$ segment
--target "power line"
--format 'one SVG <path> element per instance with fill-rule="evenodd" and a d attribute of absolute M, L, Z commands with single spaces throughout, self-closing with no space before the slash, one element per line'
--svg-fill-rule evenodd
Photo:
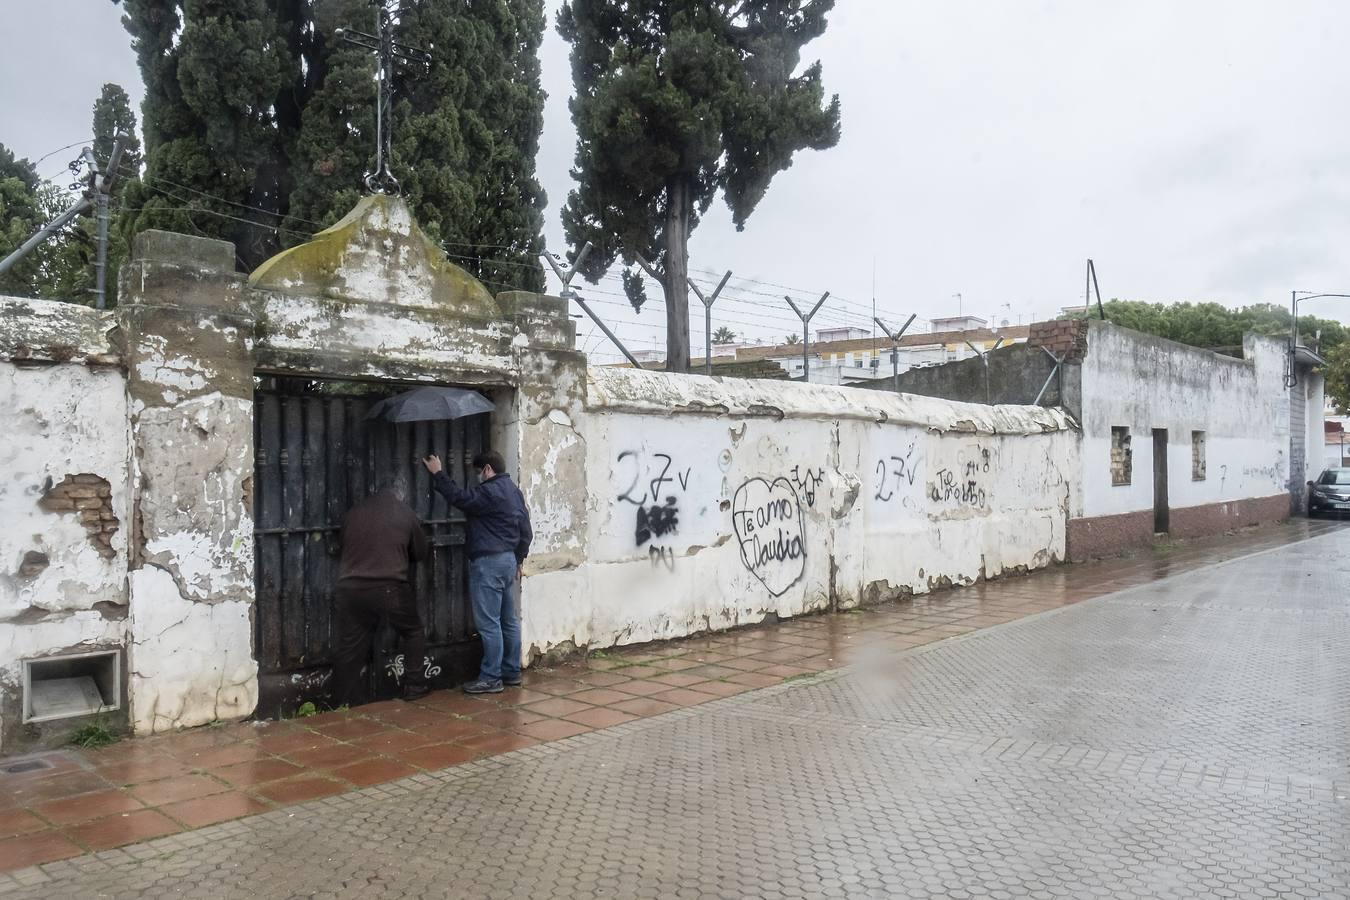
<path fill-rule="evenodd" d="M 741 315 L 756 321 L 719 315 L 718 322 L 760 329 L 795 329 L 797 324 L 776 301 L 772 306 L 745 295 L 779 301 L 780 295 L 755 289 L 746 285 L 780 289 L 801 293 L 803 289 L 754 278 L 733 276 L 736 285 L 724 294 L 729 303 L 754 308 L 754 313 L 742 311 Z M 303 238 L 312 238 L 314 233 L 278 224 L 273 225 L 200 206 L 196 201 L 152 184 L 151 189 L 189 206 L 176 209 L 190 214 L 199 212 L 220 218 Z M 146 174 L 143 180 L 173 187 L 228 206 L 322 228 L 329 227 L 323 223 L 228 199 L 159 176 Z M 856 323 L 871 323 L 870 315 L 847 307 L 862 309 L 860 305 L 836 295 L 831 297 L 845 308 L 830 305 L 821 311 L 819 325 L 855 327 Z M 539 266 L 491 256 L 470 256 L 446 252 L 447 257 L 474 263 L 480 267 L 485 264 L 538 272 Z M 518 253 L 530 252 L 517 245 L 443 243 L 444 247 L 509 250 Z M 621 281 L 621 275 L 607 270 L 597 281 Z M 692 271 L 707 274 L 717 274 L 714 270 L 691 267 Z M 591 292 L 626 297 L 591 286 Z M 514 285 L 483 281 L 505 289 L 517 289 Z M 655 327 L 648 323 L 628 323 L 636 327 Z M 893 310 L 879 309 L 890 317 L 897 315 Z M 659 300 L 652 305 L 660 309 Z"/>
<path fill-rule="evenodd" d="M 87 143 L 92 143 L 92 138 L 85 138 L 56 149 L 45 154 L 30 165 L 35 169 L 47 159 L 59 153 Z"/>
<path fill-rule="evenodd" d="M 780 295 L 741 286 L 745 284 L 779 288 L 801 293 L 804 289 L 748 277 L 732 278 L 740 283 L 724 294 L 730 302 L 754 307 L 761 312 L 760 318 L 795 328 L 796 322 L 786 315 L 764 315 L 767 311 L 765 304 L 736 294 L 750 294 L 778 301 Z M 287 219 L 323 229 L 330 226 L 323 223 L 225 198 L 155 175 L 146 174 L 142 181 L 159 182 L 226 205 L 264 214 L 283 220 Z M 851 327 L 854 322 L 871 322 L 870 314 L 838 309 L 831 305 L 821 311 L 821 324 Z M 192 207 L 197 210 L 242 223 L 308 238 L 315 234 L 282 225 L 271 225 L 200 207 Z M 541 266 L 488 256 L 469 256 L 447 252 L 447 257 L 481 264 L 485 262 L 532 271 L 540 271 Z M 475 249 L 498 249 L 524 253 L 530 251 L 517 245 L 469 244 L 446 241 L 442 246 Z M 195 202 L 164 189 L 152 188 L 185 204 Z M 833 294 L 831 298 L 846 306 L 862 309 L 860 305 Z M 622 280 L 616 272 L 606 271 L 599 280 Z M 691 267 L 692 271 L 708 274 L 721 274 L 710 270 Z M 898 315 L 894 310 L 878 309 L 889 316 Z M 729 320 L 736 324 L 753 325 L 742 320 Z M 780 309 L 775 303 L 774 310 Z"/>
<path fill-rule="evenodd" d="M 158 175 L 145 174 L 141 180 L 157 181 L 229 205 L 273 216 L 283 220 L 287 219 L 314 226 L 321 230 L 329 228 L 333 223 L 325 223 L 307 219 L 288 213 L 282 213 L 217 196 L 201 190 L 177 183 Z M 443 240 L 442 245 L 470 248 L 515 250 L 522 253 L 531 252 L 528 248 L 522 248 L 518 246 L 469 243 L 458 243 Z M 292 233 L 305 234 L 288 228 Z"/>

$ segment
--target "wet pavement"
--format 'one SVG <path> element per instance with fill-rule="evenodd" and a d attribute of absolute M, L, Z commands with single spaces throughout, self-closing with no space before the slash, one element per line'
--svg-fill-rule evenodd
<path fill-rule="evenodd" d="M 530 675 L 525 689 L 483 699 L 440 692 L 417 704 L 386 703 L 290 722 L 233 725 L 120 744 L 99 752 L 48 754 L 52 769 L 0 777 L 0 892 L 21 896 L 368 897 L 523 896 L 1326 896 L 1350 896 L 1347 800 L 1350 763 L 1349 532 L 1330 524 L 1296 522 L 1121 560 L 1054 569 L 850 614 L 820 616 L 614 653 Z"/>

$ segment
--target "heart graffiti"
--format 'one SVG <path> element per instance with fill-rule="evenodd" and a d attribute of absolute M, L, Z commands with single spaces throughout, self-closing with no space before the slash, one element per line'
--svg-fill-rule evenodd
<path fill-rule="evenodd" d="M 804 575 L 806 555 L 802 511 L 794 486 L 785 478 L 779 477 L 770 482 L 762 478 L 749 479 L 739 487 L 733 499 L 733 525 L 739 544 L 743 562 L 749 571 L 757 577 L 774 597 L 782 595 Z"/>

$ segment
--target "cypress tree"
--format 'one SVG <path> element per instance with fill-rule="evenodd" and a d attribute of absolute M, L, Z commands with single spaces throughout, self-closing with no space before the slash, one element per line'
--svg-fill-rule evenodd
<path fill-rule="evenodd" d="M 597 280 L 620 255 L 630 262 L 638 254 L 661 262 L 667 317 L 667 369 L 689 370 L 688 237 L 720 190 L 740 230 L 764 195 L 774 175 L 790 166 L 795 151 L 833 147 L 841 134 L 838 96 L 825 102 L 818 61 L 796 75 L 803 45 L 823 33 L 833 0 L 568 0 L 558 14 L 558 30 L 570 44 L 575 93 L 570 105 L 578 133 L 574 188 L 562 213 L 568 241 L 577 246 L 589 240 L 597 248 L 587 260 L 585 275 Z"/>
<path fill-rule="evenodd" d="M 124 209 L 126 196 L 134 192 L 142 161 L 140 140 L 137 136 L 137 122 L 126 93 L 118 84 L 106 83 L 93 106 L 92 119 L 93 138 L 92 149 L 100 167 L 105 170 L 110 161 L 114 142 L 120 135 L 123 139 L 118 178 L 113 187 L 105 288 L 109 306 L 115 305 L 117 292 L 117 272 L 128 254 L 128 242 L 124 219 L 130 215 Z M 96 214 L 92 211 L 81 216 L 50 242 L 43 281 L 35 286 L 40 296 L 86 304 L 94 302 L 93 291 L 96 283 L 97 221 Z M 59 199 L 67 205 L 75 197 L 67 195 Z"/>
<path fill-rule="evenodd" d="M 146 83 L 147 181 L 132 230 L 157 226 L 202 233 L 235 241 L 243 268 L 252 269 L 281 247 L 298 243 L 347 212 L 360 196 L 362 176 L 372 168 L 375 151 L 373 54 L 336 37 L 335 28 L 375 31 L 375 8 L 368 0 L 236 0 L 122 0 Z M 403 3 L 395 39 L 432 52 L 432 64 L 401 67 L 395 78 L 393 169 L 422 227 L 494 290 L 511 287 L 539 290 L 544 282 L 534 255 L 541 249 L 543 194 L 534 176 L 534 161 L 543 119 L 537 52 L 543 29 L 542 0 L 472 0 L 466 3 Z"/>

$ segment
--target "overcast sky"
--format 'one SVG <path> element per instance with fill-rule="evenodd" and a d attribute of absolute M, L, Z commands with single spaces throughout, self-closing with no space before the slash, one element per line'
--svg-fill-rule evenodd
<path fill-rule="evenodd" d="M 694 270 L 736 273 L 714 320 L 748 336 L 775 340 L 800 327 L 781 297 L 786 284 L 802 302 L 833 292 L 813 325 L 870 324 L 874 262 L 877 307 L 894 324 L 912 312 L 925 319 L 962 312 L 1025 323 L 1082 300 L 1085 258 L 1095 258 L 1103 296 L 1153 301 L 1288 302 L 1289 290 L 1350 291 L 1350 224 L 1350 119 L 1344 114 L 1350 63 L 1343 47 L 1350 5 L 1334 0 L 1299 0 L 1278 4 L 1248 0 L 1148 0 L 1125 4 L 1103 0 L 839 0 L 825 36 L 807 48 L 805 60 L 822 59 L 827 90 L 842 96 L 843 138 L 835 150 L 804 154 L 775 181 L 743 234 L 736 233 L 720 200 L 690 242 Z M 13 39 L 0 59 L 0 140 L 32 160 L 87 136 L 91 105 L 103 81 L 119 81 L 139 105 L 139 76 L 117 8 L 106 0 L 45 0 L 5 5 Z M 549 248 L 562 248 L 558 211 L 567 194 L 574 138 L 566 108 L 571 83 L 566 53 L 550 21 L 543 52 L 544 85 L 549 94 L 538 172 L 551 200 L 546 219 Z M 613 278 L 590 294 L 635 348 L 664 345 L 664 315 L 655 305 L 635 317 Z M 1350 320 L 1350 300 L 1306 306 L 1306 312 Z M 40 164 L 42 175 L 57 176 L 74 151 L 61 151 Z M 603 360 L 611 352 L 583 321 L 583 342 Z M 694 347 L 702 342 L 702 310 L 694 298 Z"/>

